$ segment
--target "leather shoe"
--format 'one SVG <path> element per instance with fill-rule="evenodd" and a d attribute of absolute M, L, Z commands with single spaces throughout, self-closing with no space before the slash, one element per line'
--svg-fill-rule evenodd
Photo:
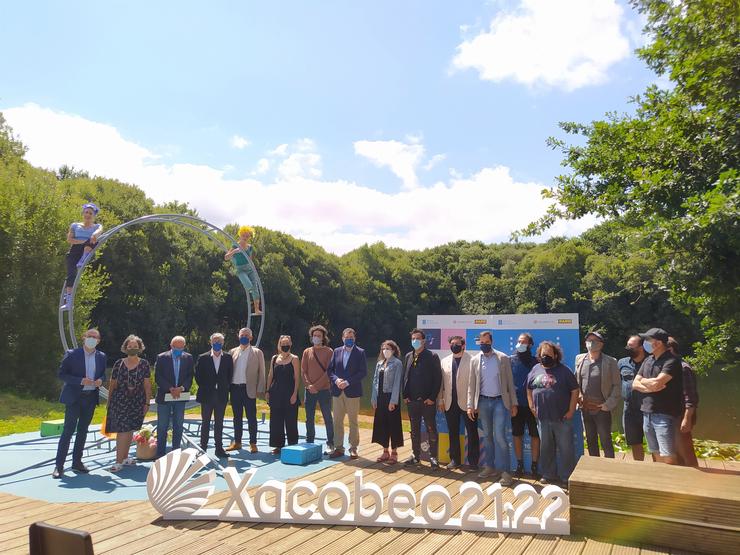
<path fill-rule="evenodd" d="M 243 445 L 239 442 L 233 442 L 224 450 L 227 451 L 232 451 L 241 450 L 242 446 Z"/>
<path fill-rule="evenodd" d="M 73 464 L 71 468 L 77 472 L 86 474 L 90 472 L 90 470 L 81 462 Z"/>
<path fill-rule="evenodd" d="M 59 479 L 63 477 L 64 477 L 64 470 L 57 467 L 55 467 L 52 473 L 52 478 L 55 479 Z"/>
<path fill-rule="evenodd" d="M 430 464 L 432 469 L 434 470 L 438 470 L 440 467 L 439 463 L 436 458 L 432 457 L 430 457 Z"/>
<path fill-rule="evenodd" d="M 329 458 L 333 459 L 343 457 L 344 455 L 344 451 L 339 449 L 335 449 L 329 456 Z"/>
<path fill-rule="evenodd" d="M 231 456 L 223 450 L 216 450 L 215 452 L 215 456 L 219 458 L 228 458 Z"/>
<path fill-rule="evenodd" d="M 255 443 L 251 443 L 253 444 L 250 444 L 249 452 L 252 453 L 257 453 L 258 451 L 257 445 Z"/>
<path fill-rule="evenodd" d="M 358 459 L 359 456 L 356 448 L 350 448 L 349 450 L 350 458 L 353 459 Z"/>

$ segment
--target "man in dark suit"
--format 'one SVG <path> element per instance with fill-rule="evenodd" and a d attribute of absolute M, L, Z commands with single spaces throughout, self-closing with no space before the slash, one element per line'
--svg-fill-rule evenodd
<path fill-rule="evenodd" d="M 202 426 L 201 431 L 201 449 L 206 452 L 210 431 L 210 421 L 212 414 L 214 419 L 214 433 L 215 455 L 220 458 L 225 458 L 229 456 L 223 449 L 223 423 L 225 411 L 229 397 L 229 390 L 233 375 L 233 359 L 229 354 L 223 355 L 224 336 L 220 333 L 213 333 L 210 339 L 211 350 L 200 355 L 197 362 L 195 372 L 195 379 L 198 385 L 197 400 L 201 405 Z"/>
<path fill-rule="evenodd" d="M 59 401 L 65 405 L 65 415 L 63 432 L 59 440 L 54 471 L 51 477 L 58 479 L 64 475 L 64 464 L 68 453 L 71 437 L 76 429 L 76 435 L 73 451 L 72 469 L 82 473 L 88 473 L 89 469 L 82 463 L 82 456 L 90 423 L 99 400 L 99 388 L 102 384 L 106 366 L 106 355 L 95 349 L 101 339 L 97 329 L 89 329 L 82 335 L 83 347 L 68 351 L 61 362 L 58 375 L 64 384 Z"/>
<path fill-rule="evenodd" d="M 189 391 L 192 384 L 194 368 L 194 361 L 191 354 L 184 352 L 186 341 L 183 336 L 175 336 L 171 341 L 171 349 L 158 355 L 155 366 L 155 381 L 158 388 L 156 397 L 157 409 L 157 458 L 165 456 L 167 440 L 167 434 L 170 424 L 172 425 L 172 450 L 180 448 L 183 429 L 186 401 L 178 401 L 182 393 Z M 172 395 L 172 401 L 165 401 L 165 395 Z"/>
<path fill-rule="evenodd" d="M 359 444 L 359 429 L 358 418 L 362 393 L 362 379 L 367 375 L 367 364 L 365 352 L 355 344 L 355 331 L 351 328 L 347 328 L 342 332 L 343 347 L 335 349 L 327 369 L 331 385 L 333 400 L 334 434 L 335 450 L 330 454 L 330 458 L 337 458 L 344 455 L 344 418 L 347 414 L 349 421 L 349 429 L 350 456 L 353 460 L 358 458 L 357 448 Z"/>

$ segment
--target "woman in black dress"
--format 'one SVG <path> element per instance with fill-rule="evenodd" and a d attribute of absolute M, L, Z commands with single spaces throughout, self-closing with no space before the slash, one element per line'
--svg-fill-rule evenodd
<path fill-rule="evenodd" d="M 373 425 L 372 442 L 377 443 L 383 447 L 383 454 L 377 458 L 377 462 L 396 463 L 398 459 L 397 448 L 403 446 L 403 435 L 400 410 L 401 384 L 403 369 L 398 345 L 393 340 L 387 340 L 382 344 L 374 374 L 371 401 L 372 406 L 375 411 Z M 392 451 L 388 451 L 389 443 Z"/>
<path fill-rule="evenodd" d="M 289 335 L 281 335 L 278 341 L 278 354 L 272 357 L 266 388 L 266 396 L 270 409 L 270 434 L 269 445 L 274 448 L 272 453 L 278 456 L 287 439 L 288 446 L 298 444 L 298 433 L 297 420 L 299 401 L 298 392 L 300 365 L 298 357 L 291 353 L 292 341 Z"/>
<path fill-rule="evenodd" d="M 124 342 L 120 350 L 128 356 L 117 360 L 113 366 L 109 387 L 109 396 L 106 423 L 107 431 L 116 433 L 116 463 L 110 468 L 110 472 L 119 472 L 124 465 L 134 465 L 136 461 L 128 456 L 132 441 L 133 432 L 141 428 L 145 415 L 149 408 L 149 401 L 151 397 L 150 368 L 148 361 L 138 356 L 143 352 L 145 347 L 142 339 L 134 335 L 129 335 Z"/>

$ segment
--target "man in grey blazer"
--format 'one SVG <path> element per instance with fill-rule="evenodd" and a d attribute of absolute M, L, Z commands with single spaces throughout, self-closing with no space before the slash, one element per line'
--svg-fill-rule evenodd
<path fill-rule="evenodd" d="M 461 417 L 464 421 L 468 445 L 468 465 L 471 470 L 477 470 L 480 455 L 477 417 L 469 418 L 467 414 L 467 400 L 471 371 L 471 355 L 465 351 L 465 339 L 461 336 L 454 336 L 449 339 L 451 354 L 442 359 L 441 363 L 442 371 L 442 385 L 438 399 L 439 410 L 444 411 L 449 433 L 449 444 L 450 462 L 447 466 L 447 470 L 453 470 L 461 465 L 465 458 L 461 456 L 460 438 L 459 431 Z"/>
<path fill-rule="evenodd" d="M 230 398 L 233 411 L 234 439 L 226 450 L 227 452 L 242 449 L 243 425 L 243 416 L 246 412 L 248 425 L 250 448 L 250 453 L 257 453 L 257 429 L 256 398 L 265 394 L 265 359 L 262 351 L 251 344 L 253 337 L 251 328 L 245 327 L 240 330 L 238 336 L 240 346 L 233 348 L 230 352 L 233 362 L 233 375 L 230 390 Z"/>
<path fill-rule="evenodd" d="M 586 335 L 585 342 L 587 352 L 576 355 L 575 366 L 576 380 L 580 388 L 579 399 L 589 455 L 594 456 L 600 456 L 599 439 L 606 458 L 615 458 L 611 434 L 612 411 L 621 399 L 621 377 L 616 358 L 603 354 L 604 338 L 599 331 L 591 331 Z"/>
<path fill-rule="evenodd" d="M 509 357 L 504 353 L 493 349 L 493 339 L 491 331 L 482 331 L 479 337 L 480 352 L 471 359 L 471 373 L 467 399 L 467 411 L 470 418 L 477 414 L 480 420 L 483 433 L 484 462 L 479 477 L 495 480 L 500 476 L 500 483 L 507 487 L 513 485 L 513 479 L 510 473 L 510 451 L 505 435 L 506 425 L 512 416 L 517 415 L 518 405 Z"/>

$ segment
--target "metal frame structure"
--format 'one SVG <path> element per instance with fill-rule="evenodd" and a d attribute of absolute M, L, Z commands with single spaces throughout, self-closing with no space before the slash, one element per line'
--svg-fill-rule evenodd
<path fill-rule="evenodd" d="M 72 288 L 71 297 L 66 309 L 60 308 L 64 303 L 64 297 L 66 290 L 66 282 L 62 287 L 60 298 L 58 316 L 58 323 L 61 342 L 65 352 L 70 349 L 78 347 L 74 324 L 74 302 L 77 289 L 83 272 L 93 259 L 96 251 L 117 233 L 126 228 L 148 223 L 173 223 L 198 232 L 212 240 L 223 252 L 229 251 L 233 244 L 239 244 L 233 237 L 220 228 L 204 220 L 193 216 L 181 214 L 153 214 L 134 219 L 120 224 L 101 234 L 92 251 L 78 271 Z M 265 300 L 263 288 L 255 267 L 251 259 L 244 250 L 240 248 L 251 266 L 257 279 L 255 285 L 260 296 L 262 312 L 256 339 L 253 343 L 257 347 L 261 340 L 264 328 L 265 314 Z M 247 326 L 251 328 L 252 316 L 252 304 L 249 292 L 245 289 L 248 315 Z M 68 324 L 65 328 L 64 315 L 66 311 L 68 318 Z"/>

